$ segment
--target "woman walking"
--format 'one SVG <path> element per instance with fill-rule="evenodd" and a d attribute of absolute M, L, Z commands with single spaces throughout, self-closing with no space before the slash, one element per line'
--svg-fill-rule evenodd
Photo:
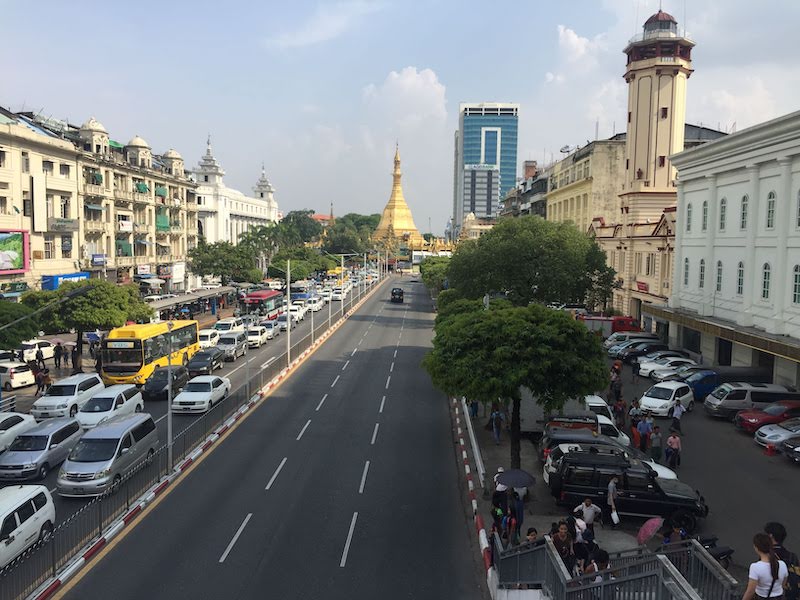
<path fill-rule="evenodd" d="M 757 533 L 753 539 L 753 548 L 760 559 L 750 565 L 749 572 L 748 586 L 741 600 L 752 600 L 756 599 L 775 600 L 781 599 L 784 594 L 784 588 L 788 575 L 788 569 L 786 563 L 778 558 L 774 551 L 770 537 L 764 533 Z"/>
<path fill-rule="evenodd" d="M 682 448 L 679 433 L 673 430 L 667 440 L 666 459 L 667 457 L 668 465 L 673 470 L 679 466 L 680 466 L 680 457 Z"/>

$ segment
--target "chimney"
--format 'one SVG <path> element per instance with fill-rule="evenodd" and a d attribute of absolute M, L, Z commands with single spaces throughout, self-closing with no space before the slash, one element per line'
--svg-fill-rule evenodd
<path fill-rule="evenodd" d="M 533 160 L 527 160 L 523 162 L 523 174 L 524 179 L 535 178 L 538 173 L 538 165 L 537 161 Z"/>

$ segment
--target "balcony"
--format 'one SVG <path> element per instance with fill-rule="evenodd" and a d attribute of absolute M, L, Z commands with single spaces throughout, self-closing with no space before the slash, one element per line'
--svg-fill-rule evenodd
<path fill-rule="evenodd" d="M 102 233 L 105 229 L 106 224 L 104 221 L 96 220 L 91 220 L 83 219 L 84 229 L 85 233 Z"/>
<path fill-rule="evenodd" d="M 196 201 L 189 200 L 186 204 L 186 210 L 194 212 L 198 211 L 198 205 Z"/>
<path fill-rule="evenodd" d="M 135 263 L 135 257 L 131 256 L 118 256 L 114 259 L 117 266 L 133 266 Z"/>
<path fill-rule="evenodd" d="M 132 192 L 132 199 L 134 203 L 139 204 L 143 204 L 152 205 L 153 202 L 150 196 L 144 193 L 136 192 Z"/>
<path fill-rule="evenodd" d="M 187 227 L 186 232 L 187 236 L 197 236 L 198 232 L 197 226 L 193 227 L 189 226 L 191 227 Z"/>
<path fill-rule="evenodd" d="M 117 220 L 117 225 L 116 232 L 121 233 L 127 234 L 132 233 L 134 229 L 134 225 L 132 221 L 128 220 Z"/>
<path fill-rule="evenodd" d="M 86 183 L 84 187 L 84 194 L 90 196 L 105 197 L 109 194 L 99 185 L 91 183 Z"/>
<path fill-rule="evenodd" d="M 170 254 L 162 254 L 160 255 L 156 255 L 156 262 L 159 263 L 170 263 L 175 262 L 176 257 Z"/>
<path fill-rule="evenodd" d="M 133 192 L 125 190 L 119 189 L 115 189 L 113 193 L 115 201 L 120 201 L 129 202 L 133 201 Z"/>
<path fill-rule="evenodd" d="M 144 235 L 148 233 L 150 228 L 147 223 L 134 223 L 133 228 L 135 235 Z"/>

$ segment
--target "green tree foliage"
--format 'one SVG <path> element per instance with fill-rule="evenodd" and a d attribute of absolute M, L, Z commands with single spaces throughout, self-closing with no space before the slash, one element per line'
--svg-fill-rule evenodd
<path fill-rule="evenodd" d="M 31 317 L 4 329 L 0 331 L 0 348 L 5 349 L 13 349 L 18 348 L 21 342 L 37 337 L 39 329 L 39 325 L 37 317 Z M 0 324 L 4 325 L 9 324 L 18 319 L 29 316 L 34 310 L 25 305 L 6 301 L 0 301 Z"/>
<path fill-rule="evenodd" d="M 526 305 L 531 302 L 589 302 L 608 299 L 615 272 L 605 264 L 605 256 L 594 240 L 578 230 L 572 224 L 548 222 L 536 215 L 512 219 L 501 219 L 493 229 L 477 240 L 460 243 L 451 259 L 448 276 L 450 286 L 466 297 L 477 298 L 491 292 L 507 292 L 508 299 L 516 305 Z"/>
<path fill-rule="evenodd" d="M 326 252 L 335 253 L 355 253 L 362 254 L 372 247 L 371 237 L 380 221 L 380 214 L 364 215 L 353 213 L 349 213 L 341 217 L 336 218 L 333 224 L 327 228 L 323 248 Z"/>
<path fill-rule="evenodd" d="M 31 291 L 24 293 L 20 299 L 20 302 L 32 310 L 37 310 L 46 306 L 62 298 L 62 294 L 58 291 L 50 290 L 44 290 L 40 291 Z M 54 310 L 48 310 L 38 314 L 37 318 L 39 329 L 49 333 L 59 333 L 69 330 L 63 317 L 63 310 L 56 309 Z"/>
<path fill-rule="evenodd" d="M 601 346 L 597 337 L 565 313 L 534 304 L 526 307 L 510 307 L 504 302 L 484 310 L 480 301 L 461 300 L 451 301 L 446 310 L 437 317 L 433 347 L 423 360 L 423 365 L 438 388 L 449 395 L 487 402 L 512 403 L 511 434 L 511 467 L 520 468 L 520 421 L 521 387 L 532 389 L 537 402 L 547 410 L 561 408 L 568 399 L 580 397 L 605 387 L 606 371 Z"/>
<path fill-rule="evenodd" d="M 286 261 L 291 259 L 291 280 L 296 281 L 307 278 L 316 272 L 331 269 L 338 265 L 337 261 L 327 256 L 321 254 L 318 250 L 305 246 L 298 246 L 283 249 L 275 255 L 268 271 L 268 276 L 282 279 L 286 277 Z"/>
<path fill-rule="evenodd" d="M 221 278 L 224 284 L 233 281 L 245 281 L 253 275 L 253 270 L 256 266 L 256 257 L 253 249 L 249 246 L 241 244 L 235 246 L 225 241 L 208 244 L 201 240 L 198 246 L 188 251 L 190 269 L 194 274 L 202 276 L 216 276 Z M 264 279 L 262 274 L 254 284 Z"/>
<path fill-rule="evenodd" d="M 281 221 L 280 225 L 283 232 L 283 246 L 293 246 L 316 240 L 322 234 L 322 226 L 310 216 L 314 214 L 313 210 L 306 209 L 289 212 Z"/>
<path fill-rule="evenodd" d="M 423 282 L 434 295 L 438 294 L 443 288 L 447 278 L 450 259 L 449 257 L 426 257 L 420 264 L 420 272 Z"/>

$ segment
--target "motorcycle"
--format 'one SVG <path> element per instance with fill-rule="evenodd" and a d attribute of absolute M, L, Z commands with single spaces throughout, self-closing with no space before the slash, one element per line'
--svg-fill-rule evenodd
<path fill-rule="evenodd" d="M 732 561 L 732 555 L 735 551 L 731 548 L 726 546 L 717 546 L 718 537 L 714 535 L 698 535 L 694 537 L 724 569 L 728 569 Z"/>

